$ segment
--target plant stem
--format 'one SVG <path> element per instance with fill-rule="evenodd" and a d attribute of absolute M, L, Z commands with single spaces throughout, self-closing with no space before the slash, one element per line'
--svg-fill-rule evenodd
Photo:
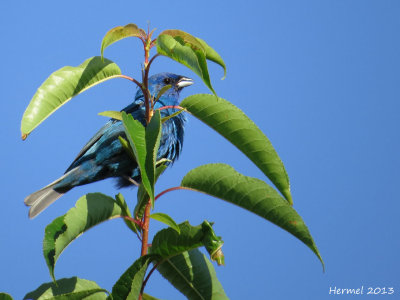
<path fill-rule="evenodd" d="M 147 254 L 148 250 L 148 238 L 149 224 L 150 218 L 151 202 L 149 198 L 149 201 L 146 206 L 145 209 L 143 223 L 142 243 L 141 256 L 143 256 Z"/>
<path fill-rule="evenodd" d="M 157 262 L 159 263 L 154 264 L 153 268 L 150 270 L 143 282 L 142 285 L 140 292 L 140 297 L 142 296 L 144 289 L 150 277 L 154 271 L 162 262 L 162 261 Z"/>
<path fill-rule="evenodd" d="M 143 226 L 142 222 L 139 220 L 137 220 L 133 218 L 126 216 L 120 216 L 123 218 L 132 222 L 136 224 L 140 227 L 142 228 Z"/>
<path fill-rule="evenodd" d="M 116 75 L 116 77 L 118 77 L 122 78 L 127 79 L 133 82 L 141 89 L 144 94 L 145 92 L 141 83 L 140 83 L 135 79 L 129 76 L 125 75 L 121 75 L 123 74 L 119 75 Z"/>
<path fill-rule="evenodd" d="M 144 72 L 142 72 L 142 85 L 145 104 L 145 110 L 146 108 L 145 114 L 146 124 L 149 124 L 153 114 L 153 110 L 149 102 L 149 97 L 151 97 L 148 87 L 148 78 L 149 70 L 151 63 L 153 60 L 152 58 L 149 64 L 149 56 L 151 40 L 151 37 L 148 31 L 147 35 L 147 39 L 144 46 L 145 56 L 144 68 Z M 142 235 L 142 241 L 141 256 L 147 255 L 148 249 L 148 237 L 150 217 L 151 204 L 151 200 L 150 198 L 146 206 L 143 218 Z M 139 298 L 141 300 L 141 294 Z"/>
<path fill-rule="evenodd" d="M 186 108 L 182 107 L 178 105 L 167 105 L 169 106 L 164 106 L 158 109 L 161 110 L 159 111 L 166 109 L 179 109 L 183 110 L 187 112 Z"/>
<path fill-rule="evenodd" d="M 146 88 L 148 96 L 147 101 L 149 101 L 150 99 L 151 104 L 149 109 L 150 113 L 150 120 L 153 114 L 153 98 L 150 92 L 147 88 L 148 84 L 149 70 L 152 63 L 159 55 L 160 54 L 155 54 L 148 62 L 145 69 L 143 82 L 146 82 Z M 149 48 L 148 52 L 150 50 Z"/>
<path fill-rule="evenodd" d="M 156 194 L 155 201 L 160 197 L 165 194 L 172 191 L 179 190 L 187 190 L 196 191 L 195 189 L 179 186 L 175 187 L 169 188 L 163 191 L 157 195 Z"/>

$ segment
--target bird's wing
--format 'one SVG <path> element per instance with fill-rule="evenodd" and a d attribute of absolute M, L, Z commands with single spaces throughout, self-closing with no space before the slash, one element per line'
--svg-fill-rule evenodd
<path fill-rule="evenodd" d="M 81 150 L 78 154 L 74 160 L 65 172 L 65 173 L 69 171 L 73 168 L 75 167 L 75 163 L 83 156 L 84 156 L 87 151 L 109 130 L 112 125 L 120 121 L 113 119 L 111 119 L 93 136 Z M 139 109 L 142 104 L 133 103 L 121 110 L 134 115 L 135 115 L 139 113 Z"/>
<path fill-rule="evenodd" d="M 81 150 L 78 154 L 74 160 L 65 172 L 65 173 L 69 171 L 73 167 L 77 160 L 78 160 L 96 143 L 111 126 L 113 124 L 118 121 L 113 119 L 109 121 L 91 138 Z"/>
<path fill-rule="evenodd" d="M 127 114 L 131 113 L 131 114 L 139 110 L 144 104 L 140 99 L 138 100 L 134 100 L 139 102 L 134 102 L 127 106 L 123 109 L 122 108 L 121 112 L 123 111 L 127 113 Z"/>

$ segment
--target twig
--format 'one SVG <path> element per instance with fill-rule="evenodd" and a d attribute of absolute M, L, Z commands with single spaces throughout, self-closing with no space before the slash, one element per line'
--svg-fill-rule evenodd
<path fill-rule="evenodd" d="M 154 271 L 160 264 L 163 261 L 160 261 L 154 265 L 152 269 L 151 269 L 146 277 L 143 282 L 142 285 L 140 292 L 140 295 L 142 295 L 145 287 L 147 283 L 147 282 Z"/>

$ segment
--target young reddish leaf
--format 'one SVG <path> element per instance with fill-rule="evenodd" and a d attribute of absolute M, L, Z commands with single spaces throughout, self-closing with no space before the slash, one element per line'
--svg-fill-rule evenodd
<path fill-rule="evenodd" d="M 200 49 L 201 51 L 206 52 L 205 48 L 203 47 L 203 43 L 200 41 L 195 37 L 190 34 L 180 30 L 174 29 L 168 29 L 170 30 L 165 30 L 159 34 L 161 35 L 163 34 L 171 36 L 171 37 L 183 40 L 185 44 L 186 43 L 188 44 L 193 48 Z"/>
<path fill-rule="evenodd" d="M 175 36 L 161 33 L 157 39 L 157 52 L 162 55 L 166 56 L 186 66 L 199 76 L 210 90 L 216 95 L 211 83 L 208 71 L 205 51 L 200 42 L 195 38 L 186 33 L 183 35 L 175 35 Z"/>
<path fill-rule="evenodd" d="M 145 36 L 145 34 L 144 30 L 137 27 L 137 25 L 131 23 L 124 26 L 119 26 L 112 29 L 107 32 L 102 41 L 101 46 L 101 58 L 103 59 L 104 50 L 109 46 L 114 43 L 122 39 L 129 37 L 141 37 Z"/>

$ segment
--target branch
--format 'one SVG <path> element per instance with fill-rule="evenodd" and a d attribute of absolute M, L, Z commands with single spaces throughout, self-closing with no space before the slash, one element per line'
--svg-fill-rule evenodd
<path fill-rule="evenodd" d="M 141 290 L 140 291 L 140 295 L 142 295 L 145 287 L 147 283 L 147 282 L 154 271 L 161 263 L 163 261 L 158 261 L 160 262 L 157 262 L 149 272 L 145 279 L 144 280 L 142 284 Z"/>
<path fill-rule="evenodd" d="M 134 223 L 138 225 L 139 227 L 143 229 L 143 225 L 142 221 L 132 218 L 128 216 L 121 216 L 121 217 Z"/>
<path fill-rule="evenodd" d="M 178 109 L 183 110 L 187 112 L 186 108 L 184 108 L 178 105 L 167 105 L 169 106 L 164 106 L 158 109 L 161 111 L 162 110 L 174 108 L 172 109 Z"/>
<path fill-rule="evenodd" d="M 173 187 L 165 190 L 160 193 L 155 197 L 155 201 L 160 197 L 165 194 L 172 191 L 179 190 L 184 190 L 197 191 L 197 190 L 190 188 L 178 186 L 179 187 Z"/>
<path fill-rule="evenodd" d="M 127 79 L 133 82 L 142 90 L 143 94 L 145 93 L 145 89 L 144 91 L 142 84 L 135 79 L 129 76 L 125 75 L 121 75 L 123 74 L 117 76 L 121 78 Z"/>

